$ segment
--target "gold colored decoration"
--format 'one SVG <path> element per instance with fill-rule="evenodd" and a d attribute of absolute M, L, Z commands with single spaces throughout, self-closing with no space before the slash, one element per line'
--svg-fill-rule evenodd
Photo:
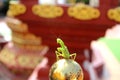
<path fill-rule="evenodd" d="M 30 58 L 31 60 L 31 58 L 27 56 L 27 57 L 24 55 L 20 55 L 22 56 L 18 57 L 18 62 L 20 66 L 25 67 L 27 66 L 25 65 L 29 65 L 31 61 Z"/>
<path fill-rule="evenodd" d="M 15 73 L 15 74 L 18 73 L 24 75 L 28 75 L 26 76 L 30 75 L 37 65 L 42 62 L 45 57 L 44 55 L 46 54 L 49 48 L 48 46 L 44 45 L 42 45 L 42 41 L 41 37 L 39 37 L 34 34 L 30 32 L 29 33 L 28 26 L 28 25 L 20 20 L 19 19 L 7 17 L 5 20 L 8 26 L 11 30 L 12 31 L 11 38 L 12 40 L 6 44 L 2 50 L 0 52 L 0 62 L 4 64 L 4 66 L 10 70 L 10 72 Z"/>
<path fill-rule="evenodd" d="M 107 15 L 109 19 L 114 20 L 118 22 L 120 22 L 120 7 L 116 7 L 118 8 L 110 9 L 108 10 Z"/>
<path fill-rule="evenodd" d="M 13 3 L 11 5 L 10 3 L 9 9 L 7 13 L 7 17 L 8 16 L 12 17 L 17 16 L 21 14 L 24 14 L 26 12 L 26 8 L 23 4 Z"/>
<path fill-rule="evenodd" d="M 1 51 L 2 54 L 0 56 L 0 60 L 7 64 L 7 63 L 11 63 L 8 65 L 12 66 L 10 65 L 16 65 L 15 59 L 15 55 L 10 53 L 10 51 L 6 49 Z"/>
<path fill-rule="evenodd" d="M 44 18 L 54 18 L 59 17 L 63 15 L 63 9 L 60 7 L 53 5 L 34 5 L 32 8 L 32 10 L 34 14 Z"/>
<path fill-rule="evenodd" d="M 20 67 L 24 67 L 35 68 L 37 65 L 38 64 L 42 61 L 43 57 L 42 56 L 40 57 L 39 55 L 39 57 L 32 55 L 22 55 L 20 56 L 19 56 L 17 60 L 18 60 L 18 63 Z M 27 66 L 26 67 L 26 65 L 27 65 Z"/>
<path fill-rule="evenodd" d="M 44 56 L 36 55 L 24 54 L 20 54 L 18 55 L 7 48 L 6 48 L 2 50 L 0 56 L 0 61 L 1 61 L 5 64 L 7 64 L 7 66 L 21 67 L 21 68 L 25 67 L 26 68 L 33 68 L 33 69 L 42 61 L 43 57 Z"/>
<path fill-rule="evenodd" d="M 77 5 L 69 7 L 68 10 L 68 14 L 71 18 L 72 17 L 76 19 L 83 20 L 89 20 L 99 18 L 100 14 L 100 11 L 97 9 L 84 4 L 77 4 Z"/>

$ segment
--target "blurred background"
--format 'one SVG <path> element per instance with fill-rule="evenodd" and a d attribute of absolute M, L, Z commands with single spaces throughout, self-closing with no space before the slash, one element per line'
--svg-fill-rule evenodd
<path fill-rule="evenodd" d="M 59 46 L 56 42 L 56 38 L 61 38 L 65 43 L 71 53 L 77 53 L 76 61 L 80 64 L 83 70 L 84 76 L 84 80 L 119 80 L 120 72 L 120 45 L 120 10 L 119 3 L 120 5 L 120 0 L 63 0 L 0 0 L 0 80 L 49 80 L 48 77 L 49 70 L 52 65 L 56 60 L 55 50 Z"/>

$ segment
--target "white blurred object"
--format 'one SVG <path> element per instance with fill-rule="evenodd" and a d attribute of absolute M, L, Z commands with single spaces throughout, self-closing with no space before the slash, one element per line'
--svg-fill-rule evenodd
<path fill-rule="evenodd" d="M 99 7 L 99 0 L 90 0 L 89 3 L 89 5 L 95 7 Z"/>
<path fill-rule="evenodd" d="M 52 4 L 52 5 L 56 4 L 56 0 L 38 0 L 39 2 L 37 3 L 42 4 Z"/>
<path fill-rule="evenodd" d="M 106 38 L 119 39 L 120 39 L 120 24 L 117 24 L 111 28 L 106 30 L 105 35 Z"/>
<path fill-rule="evenodd" d="M 57 4 L 66 4 L 66 0 L 57 0 Z"/>
<path fill-rule="evenodd" d="M 6 41 L 10 41 L 11 39 L 11 30 L 10 29 L 5 22 L 0 22 L 0 34 L 3 36 Z"/>
<path fill-rule="evenodd" d="M 102 59 L 103 60 L 105 64 L 104 64 L 106 68 L 108 71 L 108 72 L 107 76 L 103 77 L 104 78 L 99 80 L 119 80 L 120 72 L 120 65 L 119 61 L 114 57 L 116 56 L 113 56 L 113 54 L 106 45 L 105 43 L 98 41 L 92 41 L 91 44 L 91 48 L 93 52 L 96 52 L 100 54 Z M 100 61 L 99 63 L 101 63 Z"/>
<path fill-rule="evenodd" d="M 98 80 L 98 76 L 97 76 L 93 66 L 90 62 L 86 60 L 87 61 L 84 61 L 83 65 L 86 71 L 87 70 L 89 72 L 90 76 L 90 80 Z"/>
<path fill-rule="evenodd" d="M 91 48 L 93 53 L 92 58 L 92 64 L 94 68 L 96 68 L 104 64 L 104 61 L 100 52 L 99 49 L 98 50 L 96 44 L 93 40 L 91 43 Z"/>

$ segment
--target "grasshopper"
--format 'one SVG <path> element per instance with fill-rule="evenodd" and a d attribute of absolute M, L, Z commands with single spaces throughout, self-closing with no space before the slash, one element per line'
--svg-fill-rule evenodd
<path fill-rule="evenodd" d="M 76 53 L 70 54 L 67 47 L 64 43 L 60 38 L 57 38 L 57 43 L 60 44 L 61 47 L 58 47 L 56 51 L 55 50 L 57 60 L 61 59 L 59 58 L 60 56 L 66 59 L 68 59 L 72 58 L 74 61 L 76 57 Z"/>

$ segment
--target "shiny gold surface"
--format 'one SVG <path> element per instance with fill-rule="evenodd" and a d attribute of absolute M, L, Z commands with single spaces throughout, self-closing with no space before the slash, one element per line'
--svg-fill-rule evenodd
<path fill-rule="evenodd" d="M 49 76 L 50 80 L 83 80 L 83 73 L 82 69 L 78 63 L 71 59 L 62 59 L 58 60 L 56 63 L 53 64 L 50 70 Z"/>

